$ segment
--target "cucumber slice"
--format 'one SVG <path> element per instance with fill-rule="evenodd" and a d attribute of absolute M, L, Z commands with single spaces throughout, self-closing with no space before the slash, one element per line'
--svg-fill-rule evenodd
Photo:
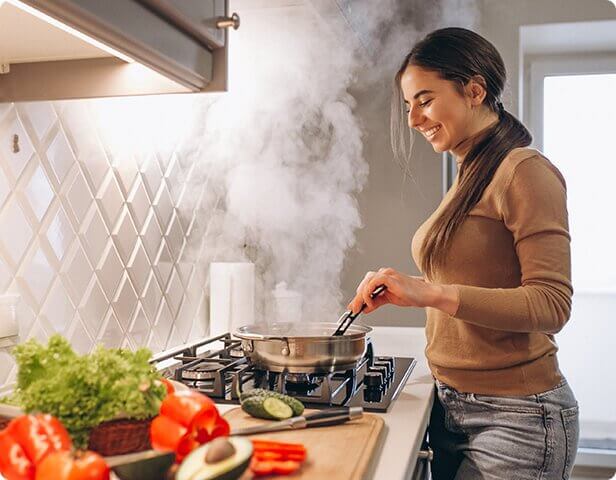
<path fill-rule="evenodd" d="M 289 405 L 278 399 L 273 397 L 269 397 L 264 399 L 263 403 L 263 407 L 266 412 L 273 417 L 280 420 L 289 418 L 293 416 L 293 411 Z"/>

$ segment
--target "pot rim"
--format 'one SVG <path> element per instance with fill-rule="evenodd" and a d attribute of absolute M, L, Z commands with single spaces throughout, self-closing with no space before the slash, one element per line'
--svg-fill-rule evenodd
<path fill-rule="evenodd" d="M 268 341 L 270 340 L 299 341 L 309 340 L 314 341 L 341 342 L 364 338 L 372 331 L 372 327 L 359 324 L 354 324 L 349 327 L 343 336 L 323 335 L 291 335 L 258 333 L 265 328 L 271 329 L 275 326 L 294 325 L 298 323 L 284 322 L 278 322 L 267 326 L 256 324 L 252 324 L 239 327 L 233 332 L 233 336 L 245 340 Z M 339 325 L 334 322 L 306 322 L 312 325 L 317 325 L 323 328 L 331 329 L 332 334 Z"/>

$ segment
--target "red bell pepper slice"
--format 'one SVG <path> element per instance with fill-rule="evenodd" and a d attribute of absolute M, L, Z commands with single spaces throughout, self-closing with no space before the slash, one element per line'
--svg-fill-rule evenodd
<path fill-rule="evenodd" d="M 188 453 L 201 444 L 205 443 L 219 436 L 228 436 L 230 432 L 229 424 L 219 414 L 213 401 L 201 393 L 191 390 L 186 390 L 168 394 L 161 404 L 160 415 L 152 421 L 150 432 L 151 443 L 154 449 L 161 450 L 170 450 L 176 452 L 176 461 L 181 461 Z"/>

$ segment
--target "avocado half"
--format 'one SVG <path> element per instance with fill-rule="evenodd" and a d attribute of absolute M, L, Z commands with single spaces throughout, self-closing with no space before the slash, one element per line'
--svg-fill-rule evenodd
<path fill-rule="evenodd" d="M 183 461 L 176 473 L 175 480 L 233 480 L 238 479 L 249 466 L 253 451 L 252 443 L 247 439 L 239 437 L 228 437 L 227 440 L 233 445 L 235 452 L 229 457 L 215 463 L 207 463 L 206 460 L 210 444 L 205 444 L 191 452 Z"/>

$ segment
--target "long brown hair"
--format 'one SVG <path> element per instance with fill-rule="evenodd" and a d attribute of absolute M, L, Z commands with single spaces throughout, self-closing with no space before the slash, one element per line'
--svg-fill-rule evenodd
<path fill-rule="evenodd" d="M 392 146 L 396 160 L 407 169 L 410 152 L 406 140 L 408 133 L 404 111 L 404 99 L 400 84 L 401 77 L 408 66 L 413 65 L 438 73 L 441 78 L 454 82 L 459 92 L 463 95 L 463 88 L 471 78 L 480 76 L 486 90 L 485 104 L 499 115 L 499 121 L 472 140 L 472 145 L 460 167 L 457 188 L 452 198 L 428 231 L 421 249 L 421 269 L 429 279 L 433 279 L 435 271 L 444 265 L 445 254 L 453 236 L 467 215 L 478 202 L 501 162 L 513 148 L 529 146 L 532 140 L 530 132 L 511 114 L 505 110 L 500 99 L 506 80 L 506 71 L 502 58 L 494 46 L 479 34 L 463 28 L 452 27 L 433 31 L 415 45 L 402 64 L 395 77 L 391 124 Z"/>

